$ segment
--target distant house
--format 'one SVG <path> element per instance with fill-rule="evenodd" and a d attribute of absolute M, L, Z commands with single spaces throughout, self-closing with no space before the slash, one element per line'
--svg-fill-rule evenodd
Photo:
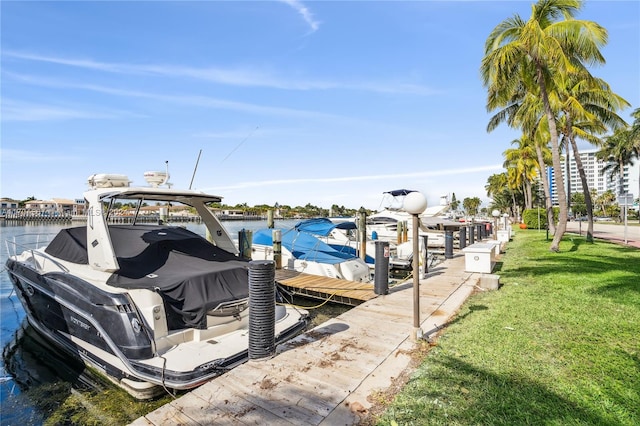
<path fill-rule="evenodd" d="M 84 200 L 82 199 L 71 200 L 67 199 L 53 198 L 52 200 L 56 206 L 56 210 L 59 214 L 67 216 L 70 215 L 80 215 L 84 214 L 85 204 Z"/>
<path fill-rule="evenodd" d="M 54 215 L 56 212 L 56 203 L 52 200 L 30 200 L 25 203 L 24 209 L 27 215 L 41 215 L 45 216 Z"/>
<path fill-rule="evenodd" d="M 8 214 L 16 214 L 19 207 L 19 202 L 15 200 L 7 198 L 1 198 L 0 201 L 0 216 L 4 216 Z"/>
<path fill-rule="evenodd" d="M 68 199 L 55 198 L 50 200 L 33 200 L 25 202 L 24 211 L 29 215 L 52 216 L 61 216 L 80 215 L 84 214 L 85 204 L 83 199 L 72 200 Z"/>
<path fill-rule="evenodd" d="M 224 209 L 226 210 L 220 210 L 218 214 L 224 217 L 235 218 L 242 218 L 246 215 L 245 214 L 243 210 L 238 210 Z"/>

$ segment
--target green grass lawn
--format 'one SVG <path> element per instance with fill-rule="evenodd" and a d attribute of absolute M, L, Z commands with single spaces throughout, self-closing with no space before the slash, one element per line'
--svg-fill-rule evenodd
<path fill-rule="evenodd" d="M 594 244 L 585 243 L 584 237 L 566 235 L 560 247 L 561 253 L 551 253 L 544 233 L 532 230 L 519 231 L 496 266 L 502 286 L 500 290 L 473 295 L 445 331 L 406 385 L 379 419 L 377 424 L 456 425 L 640 425 L 640 250 L 598 241 Z"/>

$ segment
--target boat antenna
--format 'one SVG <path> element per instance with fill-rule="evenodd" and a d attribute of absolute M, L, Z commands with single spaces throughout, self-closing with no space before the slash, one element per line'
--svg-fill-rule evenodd
<path fill-rule="evenodd" d="M 171 185 L 171 184 L 168 183 L 169 177 L 170 179 L 169 172 L 169 161 L 167 160 L 165 161 L 166 167 L 166 176 L 161 185 L 160 186 L 167 184 L 170 189 Z"/>
<path fill-rule="evenodd" d="M 189 187 L 189 190 L 193 189 L 192 188 L 193 181 L 195 177 L 196 172 L 199 162 L 202 151 L 202 149 L 200 149 L 199 152 L 196 162 L 191 180 Z"/>
<path fill-rule="evenodd" d="M 233 154 L 236 150 L 240 148 L 240 147 L 259 127 L 259 125 L 257 125 L 238 145 L 221 161 L 221 164 Z"/>

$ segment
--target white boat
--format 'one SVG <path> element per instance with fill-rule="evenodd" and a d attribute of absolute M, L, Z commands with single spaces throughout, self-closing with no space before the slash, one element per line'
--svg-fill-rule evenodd
<path fill-rule="evenodd" d="M 29 323 L 39 332 L 104 375 L 139 399 L 150 398 L 163 389 L 191 389 L 245 361 L 248 357 L 249 339 L 249 261 L 236 256 L 239 250 L 207 204 L 221 201 L 221 197 L 192 190 L 179 190 L 160 186 L 167 183 L 168 174 L 148 173 L 150 186 L 132 187 L 127 176 L 102 174 L 89 177 L 90 190 L 83 194 L 87 204 L 86 226 L 62 229 L 49 244 L 39 247 L 25 247 L 18 241 L 7 242 L 10 254 L 6 267 L 16 292 L 26 312 Z M 182 227 L 159 224 L 141 224 L 136 221 L 141 206 L 146 203 L 182 204 L 199 214 L 211 237 L 211 241 Z M 274 303 L 273 309 L 275 342 L 282 342 L 304 329 L 307 323 L 307 312 Z M 109 218 L 119 203 L 134 203 L 137 209 L 132 224 L 120 225 L 109 224 Z"/>
<path fill-rule="evenodd" d="M 362 258 L 363 243 L 359 239 L 357 230 L 357 226 L 355 222 L 344 220 L 337 222 L 327 218 L 316 218 L 303 221 L 295 225 L 296 230 L 310 234 L 319 239 L 337 251 L 356 257 Z M 387 241 L 389 249 L 387 253 L 390 269 L 395 271 L 404 270 L 409 270 L 412 266 L 411 261 L 413 253 L 413 247 L 412 242 L 408 241 L 399 244 L 393 241 Z M 373 272 L 375 268 L 376 254 L 376 240 L 367 237 L 364 243 L 364 260 Z M 422 242 L 419 242 L 421 256 L 424 256 L 424 250 Z"/>
<path fill-rule="evenodd" d="M 412 215 L 403 210 L 403 204 L 405 196 L 414 190 L 399 189 L 401 190 L 388 191 L 383 193 L 383 209 L 367 217 L 367 237 L 374 239 L 379 239 L 385 241 L 398 241 L 398 226 L 399 222 L 405 223 L 409 239 L 412 235 L 413 221 Z M 445 233 L 437 228 L 442 219 L 436 219 L 436 217 L 444 213 L 450 207 L 443 196 L 440 205 L 428 208 L 419 217 L 420 221 L 419 236 L 428 236 L 427 245 L 432 248 L 445 246 Z"/>
<path fill-rule="evenodd" d="M 370 269 L 366 262 L 349 250 L 338 250 L 315 236 L 298 228 L 299 224 L 289 229 L 279 230 L 281 234 L 281 260 L 283 269 L 288 269 L 315 275 L 360 282 L 371 282 L 371 274 Z M 261 229 L 253 233 L 252 248 L 252 260 L 273 259 L 274 252 L 273 243 L 273 229 Z"/>

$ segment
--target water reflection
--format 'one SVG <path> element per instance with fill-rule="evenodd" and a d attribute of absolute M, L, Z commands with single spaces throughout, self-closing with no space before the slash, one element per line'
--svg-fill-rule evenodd
<path fill-rule="evenodd" d="M 106 387 L 103 381 L 86 370 L 82 362 L 69 356 L 40 335 L 24 320 L 20 327 L 14 332 L 14 337 L 3 349 L 2 353 L 5 370 L 11 377 L 6 376 L 0 388 L 2 393 L 2 424 L 41 424 L 74 392 L 101 391 Z"/>

